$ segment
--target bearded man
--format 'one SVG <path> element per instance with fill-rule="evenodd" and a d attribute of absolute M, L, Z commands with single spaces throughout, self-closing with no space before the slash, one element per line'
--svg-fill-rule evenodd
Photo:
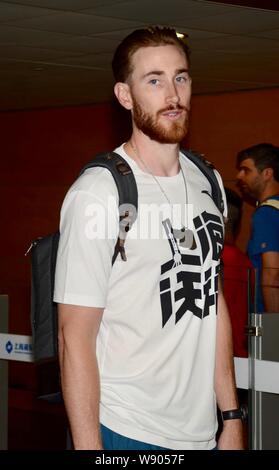
<path fill-rule="evenodd" d="M 130 139 L 115 150 L 132 168 L 137 183 L 139 209 L 137 219 L 125 240 L 127 259 L 125 263 L 118 257 L 112 267 L 111 261 L 118 233 L 120 215 L 107 204 L 110 197 L 119 198 L 111 173 L 101 168 L 88 169 L 72 187 L 65 198 L 61 214 L 61 231 L 56 272 L 55 301 L 59 303 L 60 358 L 63 393 L 75 449 L 165 450 L 212 449 L 216 447 L 216 399 L 223 413 L 224 425 L 218 444 L 219 449 L 242 449 L 242 423 L 237 401 L 233 365 L 230 321 L 223 295 L 218 283 L 218 276 L 223 234 L 223 217 L 210 196 L 210 183 L 193 162 L 180 152 L 180 143 L 187 134 L 191 94 L 188 48 L 172 29 L 155 27 L 135 31 L 123 40 L 116 50 L 112 64 L 116 81 L 114 92 L 120 104 L 132 114 L 132 133 Z M 112 225 L 113 237 L 91 238 L 85 228 L 92 203 L 102 206 Z M 145 210 L 146 206 L 153 208 L 151 228 Z M 187 242 L 174 235 L 182 232 L 187 234 Z M 168 214 L 158 209 L 163 205 L 168 207 Z M 153 234 L 154 220 L 160 230 Z M 217 173 L 222 192 L 224 187 Z"/>

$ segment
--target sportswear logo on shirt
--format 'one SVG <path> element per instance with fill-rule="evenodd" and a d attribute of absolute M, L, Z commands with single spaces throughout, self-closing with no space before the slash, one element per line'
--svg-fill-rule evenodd
<path fill-rule="evenodd" d="M 183 254 L 181 247 L 180 240 L 175 237 L 176 233 L 181 234 L 181 231 L 174 231 L 169 220 L 163 221 L 163 225 L 166 231 L 170 229 L 173 236 L 168 236 L 168 240 L 172 254 L 172 258 L 161 266 L 160 296 L 162 313 L 162 327 L 164 327 L 173 314 L 174 315 L 176 324 L 187 312 L 201 319 L 209 315 L 211 306 L 216 304 L 217 300 L 219 265 L 220 255 L 223 245 L 223 227 L 222 222 L 219 216 L 204 211 L 202 214 L 194 219 L 194 224 L 196 231 L 196 235 L 199 241 L 201 252 L 194 254 L 196 250 Z M 204 272 L 200 269 L 207 259 L 209 255 L 211 258 L 211 267 Z"/>
<path fill-rule="evenodd" d="M 208 193 L 210 192 L 206 190 L 203 190 L 200 192 L 206 194 L 213 200 L 212 194 Z"/>

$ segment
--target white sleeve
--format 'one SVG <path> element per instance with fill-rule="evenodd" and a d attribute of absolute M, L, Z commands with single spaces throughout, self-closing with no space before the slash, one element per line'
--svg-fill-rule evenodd
<path fill-rule="evenodd" d="M 77 181 L 70 189 L 64 200 L 61 211 L 60 228 L 60 237 L 57 258 L 55 278 L 54 301 L 60 303 L 91 307 L 104 308 L 106 303 L 109 281 L 112 265 L 112 258 L 119 231 L 118 192 L 112 176 L 109 171 L 101 168 L 94 168 L 89 170 L 82 176 Z"/>

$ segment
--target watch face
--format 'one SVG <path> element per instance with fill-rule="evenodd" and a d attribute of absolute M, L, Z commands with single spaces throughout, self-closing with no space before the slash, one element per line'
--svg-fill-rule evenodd
<path fill-rule="evenodd" d="M 246 404 L 242 404 L 240 407 L 242 416 L 241 415 L 241 419 L 244 421 L 247 421 L 248 417 L 248 405 Z"/>

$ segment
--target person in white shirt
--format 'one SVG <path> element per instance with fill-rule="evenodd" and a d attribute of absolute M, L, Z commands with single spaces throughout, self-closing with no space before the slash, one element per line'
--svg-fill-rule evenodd
<path fill-rule="evenodd" d="M 130 139 L 116 150 L 131 166 L 137 183 L 139 208 L 136 221 L 127 235 L 125 246 L 127 261 L 118 256 L 113 266 L 111 262 L 119 230 L 118 193 L 110 172 L 102 168 L 90 168 L 73 184 L 65 198 L 61 212 L 60 239 L 57 261 L 54 299 L 59 305 L 59 342 L 62 389 L 75 449 L 172 449 L 176 450 L 199 449 L 209 450 L 216 447 L 217 413 L 216 398 L 225 420 L 218 444 L 218 449 L 242 449 L 242 428 L 236 394 L 233 364 L 231 330 L 228 312 L 218 280 L 218 275 L 224 228 L 223 217 L 210 196 L 211 187 L 207 179 L 196 166 L 181 153 L 179 145 L 187 133 L 191 94 L 188 48 L 172 29 L 154 27 L 135 31 L 123 40 L 116 50 L 113 61 L 113 69 L 116 81 L 114 92 L 120 104 L 132 114 L 132 133 Z M 221 177 L 215 172 L 222 188 Z"/>

